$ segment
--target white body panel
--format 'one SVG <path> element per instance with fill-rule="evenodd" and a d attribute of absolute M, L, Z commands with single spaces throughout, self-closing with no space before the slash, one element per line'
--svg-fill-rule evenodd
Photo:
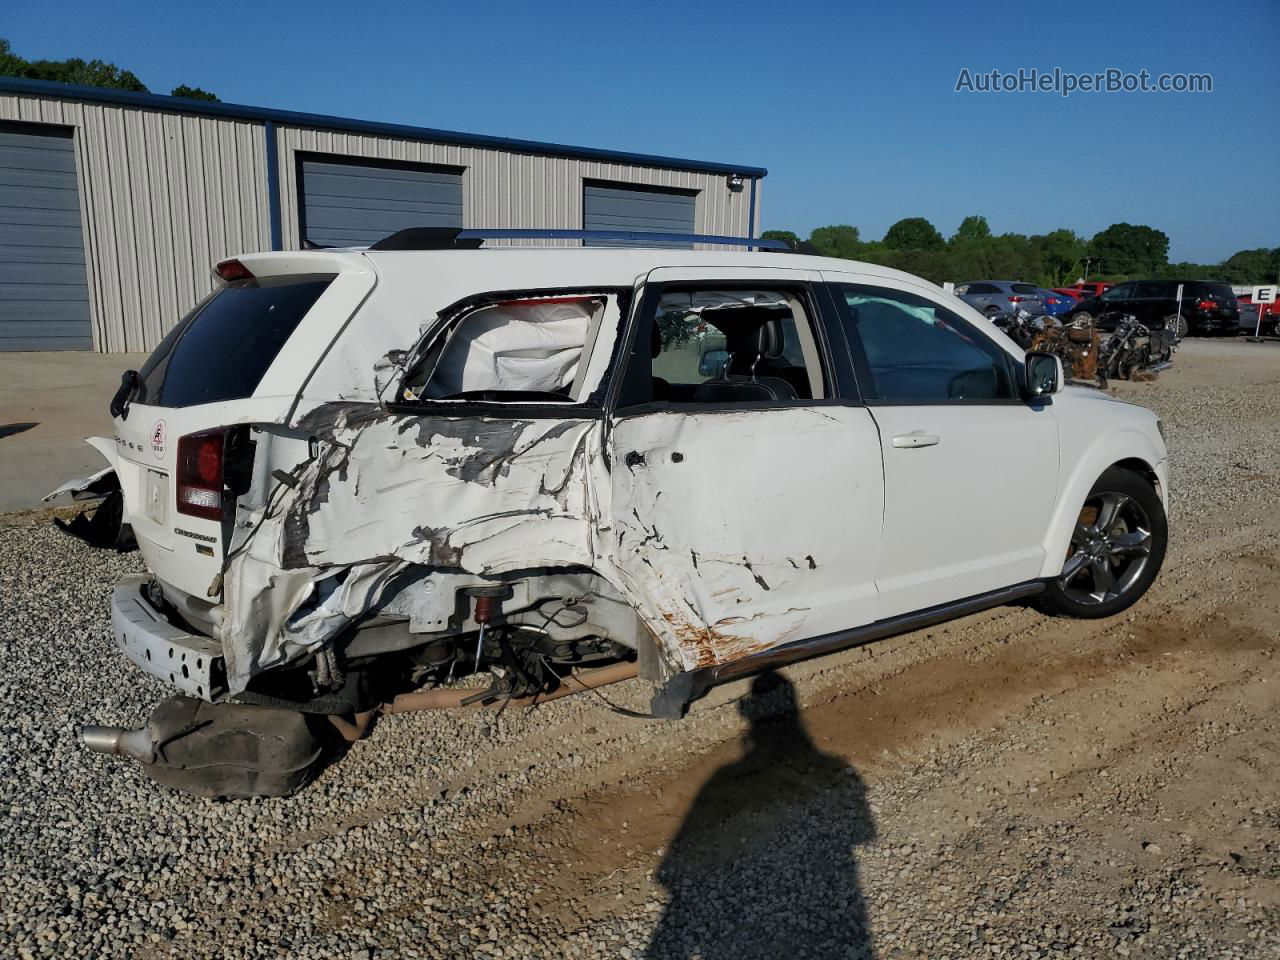
<path fill-rule="evenodd" d="M 1038 578 L 1044 563 L 1044 527 L 1056 500 L 1059 456 L 1057 424 L 1051 408 L 1014 404 L 994 406 L 877 406 L 871 410 L 880 430 L 886 493 L 881 561 L 876 580 L 880 595 L 877 619 L 884 619 Z M 900 446 L 893 440 L 916 433 L 938 440 L 923 447 Z"/>
<path fill-rule="evenodd" d="M 1091 391 L 1068 389 L 1045 403 L 863 405 L 855 400 L 792 402 L 777 407 L 625 413 L 565 403 L 563 414 L 518 401 L 479 417 L 462 401 L 443 401 L 423 410 L 388 409 L 385 402 L 403 360 L 448 306 L 479 295 L 528 291 L 607 291 L 617 303 L 656 280 L 812 282 L 841 279 L 914 291 L 960 312 L 1019 363 L 1022 355 L 980 315 L 939 289 L 898 271 L 819 258 L 755 253 L 594 249 L 419 252 L 334 251 L 243 256 L 253 273 L 338 273 L 247 399 L 175 409 L 134 404 L 116 426 L 115 464 L 143 557 L 162 582 L 205 605 L 225 651 L 233 693 L 256 672 L 320 649 L 366 614 L 409 568 L 489 577 L 532 568 L 588 568 L 619 590 L 679 670 L 721 663 L 792 641 L 830 633 L 1059 573 L 1071 529 L 1090 486 L 1107 467 L 1129 459 L 1153 472 L 1166 496 L 1167 457 L 1154 414 Z M 240 499 L 234 521 L 216 522 L 177 514 L 172 480 L 179 436 L 238 424 L 251 425 L 257 448 L 252 492 Z M 597 370 L 614 357 L 621 318 L 615 306 L 584 353 Z M 271 471 L 286 471 L 291 483 L 277 483 Z M 164 443 L 152 443 L 162 420 Z"/>

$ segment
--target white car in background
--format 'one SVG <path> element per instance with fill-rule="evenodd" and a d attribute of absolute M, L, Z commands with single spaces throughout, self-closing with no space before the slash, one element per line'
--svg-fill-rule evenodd
<path fill-rule="evenodd" d="M 92 478 L 97 495 L 114 489 L 150 573 L 122 581 L 111 601 L 116 640 L 137 665 L 180 691 L 141 731 L 87 727 L 90 747 L 139 757 L 159 780 L 207 794 L 287 793 L 303 782 L 319 716 L 356 738 L 378 713 L 474 703 L 534 702 L 639 674 L 654 685 L 653 713 L 675 716 L 711 684 L 1028 597 L 1052 614 L 1103 618 L 1129 607 L 1152 585 L 1166 551 L 1167 454 L 1156 415 L 1093 390 L 1066 386 L 1058 358 L 1021 352 L 977 311 L 919 278 L 870 264 L 771 252 L 711 249 L 478 248 L 481 231 L 405 231 L 367 249 L 245 254 L 218 266 L 222 287 L 183 319 L 116 397 L 110 473 Z M 226 746 L 258 738 L 252 764 Z"/>

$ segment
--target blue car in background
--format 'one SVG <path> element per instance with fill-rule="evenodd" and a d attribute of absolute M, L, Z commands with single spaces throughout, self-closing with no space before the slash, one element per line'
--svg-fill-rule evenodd
<path fill-rule="evenodd" d="M 1058 316 L 1069 312 L 1077 302 L 1070 297 L 1047 289 L 1037 288 L 1036 293 L 1044 307 L 1044 312 L 1051 316 Z"/>

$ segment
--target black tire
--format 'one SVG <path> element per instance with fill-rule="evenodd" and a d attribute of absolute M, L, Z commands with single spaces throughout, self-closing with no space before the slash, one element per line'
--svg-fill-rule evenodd
<path fill-rule="evenodd" d="M 1064 566 L 1064 574 L 1049 582 L 1044 593 L 1037 598 L 1037 606 L 1050 615 L 1087 619 L 1098 619 L 1113 616 L 1132 606 L 1148 590 L 1161 568 L 1168 544 L 1167 519 L 1159 497 L 1148 479 L 1123 468 L 1111 467 L 1101 475 L 1084 502 Z M 1111 516 L 1103 516 L 1104 508 Z"/>
<path fill-rule="evenodd" d="M 1187 335 L 1189 331 L 1189 326 L 1186 318 L 1175 314 L 1164 318 L 1165 329 L 1173 331 L 1176 343 L 1183 340 Z"/>
<path fill-rule="evenodd" d="M 986 317 L 991 318 L 999 316 L 1004 312 L 998 307 L 993 305 L 985 309 L 984 313 Z"/>
<path fill-rule="evenodd" d="M 1094 322 L 1094 316 L 1086 310 L 1081 310 L 1070 313 L 1067 318 L 1070 323 L 1080 322 L 1088 324 Z"/>

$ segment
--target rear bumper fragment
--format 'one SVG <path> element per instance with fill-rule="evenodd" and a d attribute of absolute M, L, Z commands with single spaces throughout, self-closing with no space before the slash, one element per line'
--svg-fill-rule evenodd
<path fill-rule="evenodd" d="M 190 696 L 211 702 L 226 692 L 225 666 L 221 644 L 208 637 L 191 633 L 170 623 L 163 614 L 147 601 L 144 590 L 149 578 L 145 575 L 131 575 L 122 579 L 113 590 L 111 619 L 116 643 L 138 667 Z"/>

